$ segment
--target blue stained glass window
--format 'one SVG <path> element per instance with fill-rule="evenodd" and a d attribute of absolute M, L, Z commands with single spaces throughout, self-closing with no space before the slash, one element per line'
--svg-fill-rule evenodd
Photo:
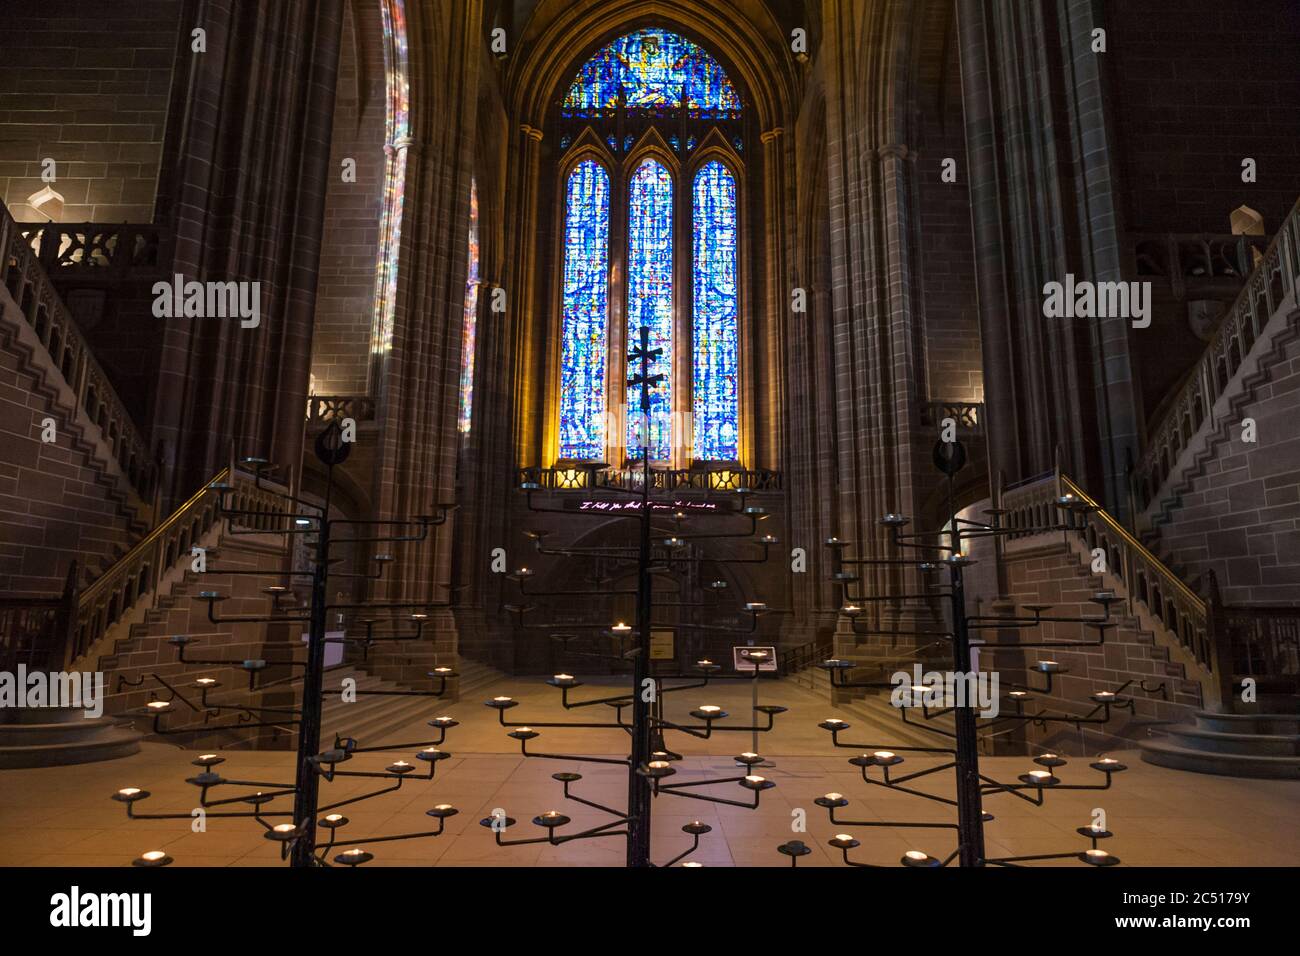
<path fill-rule="evenodd" d="M 627 394 L 627 447 L 630 458 L 640 456 L 643 445 L 648 444 L 652 460 L 668 460 L 671 454 L 672 426 L 673 226 L 673 184 L 670 172 L 656 160 L 646 159 L 631 176 L 628 219 L 629 246 L 627 312 L 628 341 L 631 347 L 639 341 L 639 329 L 646 326 L 650 331 L 650 347 L 662 349 L 664 353 L 650 364 L 650 375 L 661 374 L 666 378 L 652 389 L 648 436 L 644 433 L 646 421 L 640 410 L 640 387 L 629 387 Z M 639 365 L 630 364 L 629 377 L 639 372 Z"/>
<path fill-rule="evenodd" d="M 712 161 L 703 166 L 695 176 L 693 194 L 694 223 L 693 386 L 694 456 L 695 460 L 738 460 L 738 390 L 737 199 L 735 178 L 722 162 Z"/>
<path fill-rule="evenodd" d="M 634 31 L 610 43 L 584 64 L 562 104 L 562 109 L 571 115 L 588 115 L 591 111 L 616 107 L 621 90 L 629 107 L 681 107 L 709 112 L 740 110 L 740 102 L 732 83 L 716 60 L 695 43 L 660 28 Z"/>
<path fill-rule="evenodd" d="M 560 456 L 567 459 L 600 461 L 605 455 L 606 367 L 608 328 L 608 268 L 610 179 L 602 165 L 590 160 L 577 165 L 567 179 L 566 198 L 560 410 Z"/>

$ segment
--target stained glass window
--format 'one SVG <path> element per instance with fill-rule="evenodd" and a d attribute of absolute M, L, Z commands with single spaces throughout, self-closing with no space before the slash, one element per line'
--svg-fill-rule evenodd
<path fill-rule="evenodd" d="M 459 414 L 458 425 L 461 435 L 470 433 L 473 398 L 479 282 L 479 240 L 478 199 L 476 181 L 472 179 L 470 195 L 470 217 L 468 243 L 468 264 L 463 319 Z"/>
<path fill-rule="evenodd" d="M 560 458 L 579 460 L 602 460 L 605 451 L 606 371 L 608 328 L 608 287 L 610 179 L 604 167 L 590 159 L 577 165 L 567 179 L 563 277 L 563 302 L 560 413 Z"/>
<path fill-rule="evenodd" d="M 737 222 L 736 181 L 724 164 L 711 160 L 698 171 L 694 179 L 693 200 L 694 219 L 693 382 L 694 459 L 735 461 L 738 457 Z"/>
<path fill-rule="evenodd" d="M 390 146 L 385 174 L 376 280 L 375 315 L 372 327 L 371 353 L 383 353 L 391 350 L 397 281 L 397 271 L 403 211 L 407 152 L 410 129 L 409 117 L 410 95 L 407 37 L 404 0 L 386 0 L 381 5 L 384 46 L 386 88 L 386 143 Z"/>
<path fill-rule="evenodd" d="M 714 58 L 696 44 L 677 35 L 660 29 L 645 29 L 628 34 L 610 43 L 584 64 L 562 104 L 568 115 L 582 116 L 618 105 L 620 90 L 628 107 L 685 106 L 689 109 L 708 111 L 734 111 L 740 109 L 740 101 L 726 73 Z"/>
<path fill-rule="evenodd" d="M 663 354 L 650 364 L 649 374 L 666 376 L 651 392 L 647 434 L 645 417 L 640 412 L 640 386 L 629 387 L 627 395 L 627 446 L 629 456 L 636 457 L 648 443 L 652 460 L 668 460 L 671 454 L 672 432 L 673 231 L 673 184 L 671 174 L 663 165 L 648 158 L 632 174 L 629 190 L 627 312 L 628 342 L 636 343 L 642 326 L 650 329 L 650 348 L 663 349 Z M 629 366 L 629 375 L 639 371 L 638 367 Z"/>

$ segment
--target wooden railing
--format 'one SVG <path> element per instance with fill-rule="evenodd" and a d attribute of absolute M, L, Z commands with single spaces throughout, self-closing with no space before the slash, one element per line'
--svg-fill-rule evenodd
<path fill-rule="evenodd" d="M 117 394 L 31 247 L 20 225 L 14 221 L 6 207 L 0 202 L 0 278 L 88 416 L 100 429 L 118 464 L 141 500 L 151 502 L 156 470 L 146 442 L 137 429 L 123 402 Z"/>
<path fill-rule="evenodd" d="M 1215 403 L 1241 365 L 1271 317 L 1289 296 L 1294 296 L 1300 269 L 1300 200 L 1291 211 L 1220 324 L 1201 359 L 1175 396 L 1165 404 L 1163 416 L 1148 429 L 1148 445 L 1134 472 L 1133 491 L 1139 509 L 1145 509 L 1155 499 L 1176 465 L 1179 455 L 1211 416 Z"/>
<path fill-rule="evenodd" d="M 281 506 L 273 491 L 265 487 L 258 489 L 251 478 L 224 468 L 170 516 L 112 565 L 80 594 L 77 607 L 73 649 L 69 661 L 80 657 L 111 627 L 125 616 L 140 599 L 155 592 L 163 574 L 185 557 L 218 519 L 218 498 L 209 488 L 210 483 L 227 482 L 235 486 L 230 498 L 232 508 L 258 513 L 241 519 L 240 526 L 269 532 L 283 530 L 286 524 L 274 516 Z"/>
<path fill-rule="evenodd" d="M 1195 660 L 1211 672 L 1220 666 L 1208 621 L 1207 603 L 1075 482 L 1059 469 L 1035 481 L 1003 492 L 1001 507 L 1006 510 L 1006 527 L 1024 529 L 1023 535 L 1031 534 L 1031 528 L 1053 525 L 1060 518 L 1055 503 L 1060 496 L 1071 494 L 1097 508 L 1088 517 L 1085 530 L 1074 533 L 1082 536 L 1090 552 L 1100 548 L 1105 552 L 1107 570 L 1123 583 L 1130 606 L 1137 604 L 1162 625 Z M 1012 542 L 1023 536 L 1011 535 Z"/>

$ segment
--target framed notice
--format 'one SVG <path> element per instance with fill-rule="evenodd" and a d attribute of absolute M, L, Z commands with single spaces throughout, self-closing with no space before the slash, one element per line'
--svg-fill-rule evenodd
<path fill-rule="evenodd" d="M 764 672 L 773 672 L 777 670 L 776 648 L 772 646 L 738 646 L 733 648 L 733 666 L 735 670 L 752 672 L 757 664 L 758 670 Z"/>
<path fill-rule="evenodd" d="M 652 629 L 650 633 L 650 659 L 658 661 L 675 660 L 675 632 L 670 629 Z"/>

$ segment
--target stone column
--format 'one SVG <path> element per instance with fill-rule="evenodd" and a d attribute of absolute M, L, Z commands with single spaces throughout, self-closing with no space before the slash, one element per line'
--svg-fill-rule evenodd
<path fill-rule="evenodd" d="M 481 63 L 481 5 L 479 0 L 464 0 L 450 5 L 410 4 L 411 128 L 391 349 L 385 359 L 378 413 L 380 441 L 376 467 L 375 518 L 399 519 L 430 512 L 435 505 L 454 501 L 460 364 L 478 75 Z M 379 583 L 378 596 L 391 601 L 447 600 L 452 542 L 456 515 L 423 543 L 400 545 L 392 575 Z M 440 653 L 455 651 L 455 631 L 450 612 L 431 616 Z"/>
<path fill-rule="evenodd" d="M 260 455 L 296 470 L 301 455 L 313 320 L 344 0 L 285 6 L 237 3 L 232 0 L 188 0 L 181 16 L 180 45 L 159 194 L 158 219 L 169 224 L 175 243 L 173 270 L 186 280 L 260 283 L 260 324 L 243 328 L 238 317 L 159 319 L 162 344 L 153 441 L 164 453 L 164 511 L 186 498 L 228 460 L 229 453 Z M 191 30 L 205 30 L 206 51 L 192 51 Z"/>
<path fill-rule="evenodd" d="M 958 21 L 985 385 L 991 473 L 1014 482 L 1052 469 L 1059 446 L 1063 466 L 1116 511 L 1126 506 L 1126 459 L 1136 447 L 1138 422 L 1126 319 L 1048 319 L 1043 316 L 1044 285 L 1073 273 L 1078 281 L 1122 280 L 1113 174 L 1101 71 L 1090 45 L 1092 24 L 1099 24 L 1099 5 L 1092 0 L 1054 0 L 1041 4 L 1007 4 L 985 0 L 958 0 Z"/>
<path fill-rule="evenodd" d="M 909 199 L 914 171 L 909 148 L 899 140 L 903 132 L 912 16 L 907 4 L 892 2 L 865 5 L 845 0 L 826 0 L 822 54 L 827 63 L 829 176 L 833 286 L 833 359 L 835 367 L 836 430 L 841 510 L 837 536 L 854 542 L 853 555 L 865 558 L 894 556 L 875 522 L 888 511 L 914 515 L 922 496 L 913 464 L 913 446 L 919 427 L 920 381 L 914 347 L 912 204 Z M 870 594 L 915 590 L 912 574 L 893 569 L 864 567 L 860 587 Z"/>

